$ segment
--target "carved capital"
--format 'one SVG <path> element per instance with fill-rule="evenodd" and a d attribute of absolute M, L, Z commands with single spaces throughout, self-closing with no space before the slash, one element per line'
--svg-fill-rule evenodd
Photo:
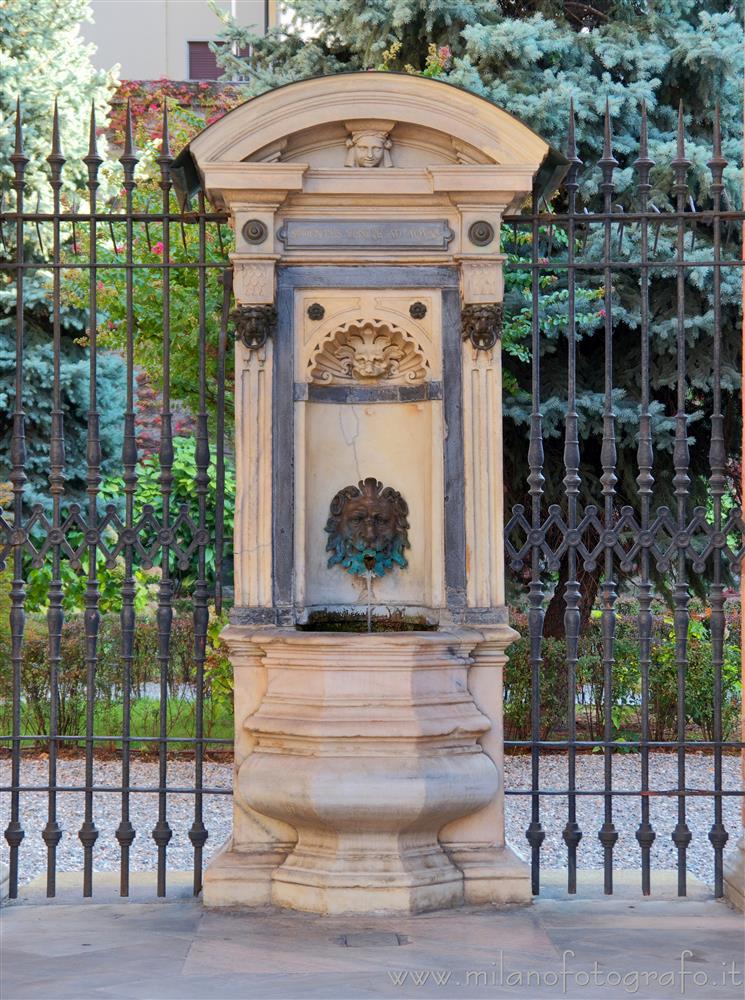
<path fill-rule="evenodd" d="M 462 327 L 463 339 L 469 340 L 475 349 L 487 351 L 492 349 L 501 336 L 503 319 L 503 307 L 501 303 L 493 303 L 489 304 L 472 304 L 464 306 L 462 312 Z"/>
<path fill-rule="evenodd" d="M 277 315 L 275 305 L 246 305 L 240 306 L 231 313 L 231 320 L 235 327 L 235 336 L 250 350 L 259 349 L 265 345 L 268 338 L 274 334 L 276 327 Z"/>
<path fill-rule="evenodd" d="M 275 258 L 258 259 L 246 254 L 231 254 L 234 271 L 234 290 L 236 305 L 258 305 L 271 304 L 274 300 L 274 280 Z"/>

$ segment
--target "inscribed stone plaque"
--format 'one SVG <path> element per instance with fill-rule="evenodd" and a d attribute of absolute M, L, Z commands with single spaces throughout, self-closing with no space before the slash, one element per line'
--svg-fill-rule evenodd
<path fill-rule="evenodd" d="M 285 221 L 277 236 L 284 244 L 286 249 L 399 248 L 446 250 L 454 234 L 445 220 L 353 220 L 300 219 Z"/>

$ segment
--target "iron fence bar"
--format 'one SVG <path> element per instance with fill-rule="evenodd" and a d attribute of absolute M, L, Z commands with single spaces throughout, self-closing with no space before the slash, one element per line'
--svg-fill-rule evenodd
<path fill-rule="evenodd" d="M 215 529 L 215 610 L 218 615 L 222 613 L 223 591 L 223 568 L 225 488 L 225 454 L 224 450 L 225 428 L 225 371 L 227 344 L 227 331 L 232 291 L 232 268 L 224 268 L 222 274 L 223 293 L 217 357 L 217 400 L 216 429 L 216 475 L 215 480 L 216 492 Z"/>
<path fill-rule="evenodd" d="M 173 595 L 170 565 L 172 532 L 170 522 L 170 504 L 173 481 L 172 469 L 174 458 L 170 388 L 170 271 L 164 267 L 162 275 L 162 313 L 163 321 L 161 434 L 159 452 L 160 475 L 159 480 L 162 504 L 161 531 L 161 575 L 158 596 L 157 620 L 160 687 L 159 718 L 159 783 L 163 788 L 167 783 L 167 767 L 168 682 L 171 635 L 173 615 L 172 600 Z M 162 199 L 162 227 L 163 261 L 170 262 L 170 220 L 166 218 L 169 211 L 171 183 L 170 177 L 171 155 L 170 150 L 167 102 L 164 101 L 163 110 L 161 152 L 157 159 L 160 167 Z M 166 893 L 166 851 L 173 834 L 167 819 L 167 802 L 165 794 L 160 792 L 158 804 L 158 818 L 151 835 L 157 846 L 157 895 L 162 898 Z"/>
<path fill-rule="evenodd" d="M 531 278 L 531 296 L 532 306 L 531 329 L 532 358 L 531 375 L 531 395 L 532 403 L 530 441 L 528 453 L 529 474 L 527 478 L 531 500 L 531 513 L 534 536 L 531 552 L 531 579 L 529 589 L 528 623 L 530 640 L 531 687 L 531 736 L 534 742 L 540 738 L 540 675 L 542 660 L 541 648 L 544 617 L 544 593 L 541 569 L 541 508 L 544 481 L 543 470 L 544 457 L 542 431 L 540 368 L 540 306 L 538 273 L 534 268 Z M 525 834 L 531 849 L 531 892 L 538 896 L 540 889 L 540 849 L 545 836 L 540 820 L 540 759 L 537 744 L 531 748 L 531 820 Z M 539 227 L 536 217 L 539 195 L 534 187 L 532 205 L 533 211 L 531 253 L 534 262 L 539 252 Z"/>
<path fill-rule="evenodd" d="M 83 784 L 81 785 L 56 785 L 57 792 L 71 792 L 82 793 L 90 791 L 97 794 L 109 792 L 119 794 L 125 792 L 143 794 L 180 794 L 195 795 L 195 787 L 164 786 L 137 786 L 131 785 L 125 786 L 89 785 Z M 49 785 L 19 785 L 17 786 L 0 786 L 0 791 L 11 791 L 9 790 L 36 792 L 45 792 L 49 790 Z M 214 788 L 206 786 L 201 789 L 202 795 L 211 794 L 232 794 L 232 787 L 218 787 Z M 721 794 L 728 794 L 726 791 Z"/>
<path fill-rule="evenodd" d="M 576 149 L 574 105 L 570 102 L 567 155 L 570 165 L 565 184 L 568 194 L 569 221 L 567 226 L 568 254 L 567 288 L 567 379 L 568 383 L 564 454 L 565 477 L 563 481 L 567 500 L 567 579 L 564 592 L 567 675 L 567 726 L 571 739 L 576 739 L 576 674 L 580 625 L 580 588 L 577 576 L 577 504 L 581 485 L 578 416 L 576 408 L 576 331 L 575 298 L 576 294 L 574 262 L 575 220 L 579 169 L 582 165 Z M 563 833 L 563 838 L 567 847 L 567 892 L 575 895 L 577 886 L 577 848 L 583 835 L 577 820 L 575 795 L 570 794 L 568 800 L 568 817 Z M 570 788 L 576 787 L 576 748 L 570 747 L 568 751 L 568 779 Z"/>
<path fill-rule="evenodd" d="M 745 258 L 708 258 L 678 261 L 672 258 L 664 260 L 648 260 L 645 265 L 648 270 L 683 271 L 717 267 L 721 269 L 745 267 Z M 56 265 L 52 262 L 30 262 L 14 263 L 0 262 L 0 271 L 40 271 L 51 272 L 55 269 L 61 270 L 86 271 L 94 266 L 88 262 L 61 262 Z M 135 264 L 136 270 L 153 270 L 161 273 L 165 270 L 198 270 L 203 267 L 221 269 L 225 267 L 225 260 L 211 260 L 203 264 L 193 261 L 167 263 L 142 261 Z M 593 271 L 604 272 L 608 265 L 612 270 L 625 271 L 641 270 L 642 265 L 640 261 L 610 259 L 607 263 L 603 260 L 593 261 L 576 260 L 572 266 L 575 271 Z M 503 265 L 507 271 L 563 271 L 568 269 L 568 264 L 560 259 L 551 259 L 548 263 L 537 261 L 512 262 L 507 260 Z M 126 270 L 126 264 L 121 261 L 99 261 L 94 265 L 97 271 Z M 148 217 L 152 221 L 162 221 L 162 215 Z M 618 223 L 618 217 L 614 216 L 610 222 Z"/>
<path fill-rule="evenodd" d="M 125 738 L 121 735 L 94 735 L 91 739 L 95 742 L 133 743 L 146 742 L 160 742 L 161 736 L 129 736 Z M 232 746 L 234 741 L 228 738 L 206 737 L 198 739 L 194 736 L 185 737 L 167 736 L 167 743 L 177 743 L 181 742 L 191 744 L 199 743 L 208 744 L 223 744 Z M 22 742 L 48 740 L 52 737 L 48 734 L 21 734 L 17 739 Z M 58 733 L 56 737 L 58 742 L 69 741 L 82 741 L 86 739 L 85 734 L 77 734 L 67 735 Z M 0 743 L 13 741 L 13 735 L 0 736 Z"/>
<path fill-rule="evenodd" d="M 681 745 L 677 740 L 665 741 L 648 740 L 648 747 L 656 749 L 676 749 L 682 745 L 694 752 L 718 745 L 725 749 L 729 749 L 735 752 L 745 748 L 745 741 L 727 741 L 685 740 Z M 641 744 L 630 743 L 626 740 L 540 740 L 536 742 L 538 746 L 544 748 L 560 748 L 564 749 L 570 746 L 593 748 L 607 746 L 615 747 L 634 752 L 637 745 L 641 748 Z M 530 747 L 535 742 L 526 738 L 525 740 L 504 740 L 505 747 Z"/>
<path fill-rule="evenodd" d="M 123 480 L 125 499 L 125 515 L 124 578 L 122 587 L 121 638 L 123 677 L 122 738 L 122 787 L 126 789 L 130 781 L 131 683 L 134 654 L 136 588 L 134 574 L 134 549 L 133 545 L 134 507 L 138 478 L 136 472 L 138 457 L 136 436 L 134 390 L 134 310 L 133 225 L 131 217 L 135 186 L 134 173 L 138 161 L 133 136 L 131 105 L 128 99 L 126 110 L 124 146 L 120 159 L 123 169 L 127 219 L 125 241 L 126 344 L 125 349 L 126 377 L 126 404 L 122 450 Z M 130 816 L 129 794 L 125 789 L 122 793 L 120 822 L 115 835 L 120 846 L 120 896 L 129 896 L 130 849 L 136 835 Z"/>
<path fill-rule="evenodd" d="M 712 360 L 712 374 L 713 390 L 709 460 L 711 471 L 710 483 L 713 509 L 713 529 L 715 533 L 722 533 L 722 500 L 726 486 L 725 471 L 726 458 L 723 425 L 721 390 L 721 270 L 715 266 L 713 270 L 713 312 L 714 322 Z M 724 612 L 724 586 L 722 580 L 722 560 L 720 552 L 714 552 L 713 577 L 711 587 L 711 631 L 713 678 L 713 736 L 718 742 L 722 736 L 722 677 L 725 621 Z M 713 222 L 713 248 L 715 260 L 719 258 L 721 250 L 721 224 L 716 212 L 720 209 L 723 189 L 723 172 L 727 162 L 721 154 L 720 111 L 718 103 L 715 110 L 713 138 L 713 155 L 708 165 L 712 173 L 712 191 L 715 215 Z M 717 898 L 724 896 L 723 869 L 723 850 L 730 836 L 724 827 L 721 796 L 714 799 L 714 819 L 708 835 L 714 851 L 714 891 Z M 714 749 L 714 789 L 722 789 L 722 759 L 721 746 Z"/>
<path fill-rule="evenodd" d="M 60 318 L 60 271 L 55 271 L 53 277 L 53 379 L 50 448 L 50 492 L 52 496 L 52 531 L 56 539 L 52 546 L 52 569 L 49 590 L 47 619 L 49 643 L 50 695 L 50 738 L 48 742 L 48 769 L 50 789 L 48 795 L 47 822 L 41 834 L 47 848 L 47 878 L 46 895 L 50 898 L 56 895 L 56 850 L 63 834 L 57 820 L 56 784 L 58 744 L 57 739 L 59 703 L 59 673 L 61 662 L 61 642 L 64 619 L 61 571 L 61 502 L 64 491 L 65 445 L 60 380 L 61 327 Z M 58 218 L 60 208 L 61 174 L 65 160 L 61 152 L 57 101 L 55 100 L 53 116 L 52 147 L 47 160 L 50 167 L 50 185 L 52 189 L 55 220 L 53 224 L 53 258 L 56 263 L 60 255 L 60 226 Z"/>
<path fill-rule="evenodd" d="M 99 184 L 98 173 L 102 160 L 97 149 L 95 107 L 92 103 L 90 120 L 89 149 L 84 161 L 88 169 L 88 195 L 91 208 L 89 240 L 89 251 L 92 265 L 89 274 L 89 396 L 86 455 L 87 464 L 86 491 L 88 498 L 87 524 L 85 534 L 88 557 L 88 568 L 84 602 L 84 624 L 86 644 L 85 659 L 86 666 L 85 779 L 87 786 L 93 786 L 94 746 L 93 740 L 96 673 L 100 619 L 97 568 L 98 540 L 98 517 L 97 500 L 101 477 L 101 454 L 99 420 L 97 405 L 97 229 L 95 209 Z M 83 846 L 84 860 L 83 897 L 93 896 L 93 849 L 99 834 L 93 819 L 93 794 L 88 790 L 85 795 L 84 820 L 78 835 Z"/>
<path fill-rule="evenodd" d="M 198 272 L 198 324 L 199 409 L 195 450 L 196 477 L 195 485 L 198 502 L 198 522 L 197 579 L 194 592 L 194 660 L 196 669 L 195 746 L 195 787 L 200 790 L 203 783 L 203 721 L 204 671 L 208 618 L 208 597 L 206 577 L 206 511 L 210 457 L 206 404 L 206 272 L 202 267 Z M 197 791 L 194 804 L 194 819 L 189 835 L 194 851 L 193 871 L 194 875 L 193 891 L 195 896 L 201 891 L 202 881 L 203 850 L 208 834 L 203 821 L 203 804 L 201 792 Z M 206 225 L 203 219 L 204 207 L 204 194 L 199 192 L 200 219 L 199 226 L 199 259 L 204 261 L 206 254 Z"/>
<path fill-rule="evenodd" d="M 613 156 L 610 111 L 606 99 L 603 155 L 599 162 L 602 176 L 601 187 L 606 217 L 603 234 L 604 286 L 605 317 L 604 322 L 604 383 L 605 387 L 601 455 L 602 475 L 600 479 L 604 501 L 604 527 L 607 532 L 613 526 L 617 459 L 615 435 L 615 414 L 613 408 L 613 316 L 612 271 L 610 264 L 612 231 L 611 206 L 614 189 L 613 171 L 619 165 Z M 601 586 L 604 737 L 609 742 L 613 733 L 612 710 L 612 676 L 616 625 L 615 604 L 617 595 L 614 577 L 613 547 L 606 545 L 604 555 L 604 578 Z M 613 852 L 618 836 L 613 820 L 613 757 L 607 745 L 604 749 L 604 819 L 598 837 L 603 848 L 604 894 L 613 894 Z"/>
<path fill-rule="evenodd" d="M 744 798 L 745 792 L 741 789 L 723 789 L 716 792 L 710 789 L 654 789 L 648 790 L 643 794 L 649 798 L 660 797 L 676 798 L 680 795 L 699 798 Z M 134 786 L 130 785 L 126 787 L 126 792 L 154 794 L 179 794 L 196 795 L 196 789 L 192 786 Z M 606 793 L 605 788 L 585 789 L 572 788 L 568 787 L 559 789 L 540 789 L 540 796 L 567 796 L 571 793 L 577 796 L 591 796 L 602 798 Z M 40 793 L 49 791 L 50 785 L 0 785 L 0 792 L 21 791 Z M 96 794 L 109 792 L 119 794 L 125 790 L 124 786 L 114 785 L 92 785 L 89 789 Z M 56 785 L 57 792 L 73 792 L 82 793 L 88 790 L 89 786 L 83 785 Z M 200 790 L 203 795 L 212 794 L 232 794 L 232 787 L 205 787 Z M 614 789 L 613 796 L 637 797 L 641 794 L 639 789 Z M 515 789 L 505 788 L 505 794 L 510 795 L 533 796 L 532 788 Z"/>
<path fill-rule="evenodd" d="M 718 746 L 734 754 L 745 748 L 745 741 L 739 740 L 685 740 L 681 745 L 677 740 L 665 741 L 648 740 L 649 749 L 675 750 L 682 745 L 693 753 Z M 635 748 L 642 746 L 625 740 L 597 740 L 539 740 L 535 742 L 538 747 L 549 749 L 564 749 L 568 747 L 589 748 L 609 746 L 636 753 Z M 182 743 L 192 745 L 197 743 L 232 746 L 234 741 L 230 738 L 204 737 L 199 741 L 195 736 L 182 737 L 168 736 L 167 743 Z M 20 743 L 47 740 L 51 738 L 49 734 L 21 734 L 18 738 Z M 93 735 L 93 742 L 123 743 L 122 735 Z M 82 741 L 86 738 L 84 734 L 58 734 L 56 738 L 59 743 L 66 742 Z M 526 740 L 504 740 L 505 747 L 533 747 L 535 741 Z M 128 737 L 129 743 L 150 742 L 159 742 L 160 736 L 144 736 L 137 735 Z M 0 735 L 0 743 L 11 743 L 13 738 L 12 734 Z"/>
<path fill-rule="evenodd" d="M 59 217 L 61 222 L 90 222 L 95 214 L 96 221 L 106 223 L 126 223 L 128 217 L 127 213 L 87 212 L 75 211 L 61 212 Z M 164 217 L 171 222 L 182 222 L 186 224 L 198 224 L 199 218 L 199 212 L 171 212 L 169 208 Z M 131 218 L 133 222 L 161 222 L 165 215 L 161 211 L 151 212 L 142 212 L 132 211 Z M 32 212 L 22 212 L 23 222 L 54 222 L 54 213 Z M 205 212 L 205 222 L 218 222 L 225 224 L 229 224 L 229 216 L 220 212 Z M 15 220 L 16 212 L 0 212 L 0 222 Z"/>
<path fill-rule="evenodd" d="M 681 796 L 685 798 L 690 797 L 720 798 L 727 797 L 732 798 L 745 796 L 745 792 L 741 790 L 720 790 L 716 792 L 709 789 L 664 789 L 660 790 L 652 789 L 642 793 L 637 789 L 613 789 L 613 795 L 627 797 L 632 796 L 637 797 L 642 794 L 649 798 L 660 797 L 677 798 Z M 572 789 L 568 787 L 563 789 L 540 789 L 540 796 L 567 796 L 571 793 L 577 796 L 589 796 L 603 798 L 607 795 L 607 789 Z M 509 789 L 505 788 L 505 795 L 519 795 L 528 796 L 533 794 L 532 789 Z"/>
<path fill-rule="evenodd" d="M 25 416 L 23 409 L 24 353 L 24 297 L 23 270 L 19 267 L 16 273 L 15 392 L 11 453 L 12 466 L 10 476 L 13 492 L 13 573 L 10 616 L 13 699 L 12 716 L 12 755 L 11 772 L 13 785 L 20 785 L 21 735 L 21 681 L 25 619 L 25 588 L 23 576 L 23 494 L 26 481 Z M 28 162 L 23 149 L 21 109 L 18 99 L 16 110 L 14 153 L 10 157 L 14 170 L 14 186 L 16 193 L 16 258 L 22 264 L 24 257 L 24 224 L 20 214 L 23 208 L 25 168 Z M 16 898 L 18 889 L 19 848 L 25 834 L 20 822 L 20 807 L 19 792 L 12 791 L 10 818 L 5 834 L 10 850 L 9 863 L 9 898 Z"/>
<path fill-rule="evenodd" d="M 650 512 L 654 481 L 653 471 L 654 455 L 651 431 L 650 397 L 649 271 L 646 266 L 649 236 L 648 222 L 645 218 L 640 224 L 640 252 L 643 265 L 640 275 L 640 331 L 641 345 L 640 358 L 641 380 L 640 424 L 637 458 L 638 470 L 637 483 L 641 515 L 641 532 L 649 532 Z M 638 585 L 639 608 L 638 612 L 642 713 L 641 750 L 641 788 L 643 793 L 649 789 L 649 687 L 650 681 L 653 589 L 650 577 L 650 551 L 645 546 L 641 552 L 641 577 Z M 641 816 L 636 835 L 641 851 L 641 879 L 643 896 L 651 894 L 651 849 L 656 836 L 650 821 L 649 798 L 642 793 L 640 806 Z M 646 103 L 642 105 L 639 157 L 635 161 L 641 210 L 645 211 L 651 187 L 649 179 L 653 162 L 648 155 L 648 132 Z"/>
<path fill-rule="evenodd" d="M 203 267 L 219 270 L 225 268 L 225 261 L 209 261 L 201 265 L 197 262 L 151 263 L 142 261 L 134 263 L 135 270 L 156 271 L 160 274 L 165 270 L 198 270 Z M 6 263 L 0 264 L 0 270 L 16 271 L 20 268 L 26 271 L 39 271 L 52 273 L 55 269 L 61 271 L 70 270 L 76 272 L 91 270 L 93 266 L 89 263 L 77 263 L 73 262 L 56 265 L 52 262 L 35 262 L 14 266 Z M 127 264 L 123 262 L 108 262 L 98 260 L 95 266 L 96 271 L 126 271 Z M 160 216 L 154 216 L 153 219 L 161 220 Z M 728 262 L 722 262 L 723 267 Z"/>
<path fill-rule="evenodd" d="M 673 452 L 674 475 L 672 480 L 677 503 L 677 528 L 681 533 L 686 529 L 690 462 L 685 405 L 686 384 L 685 305 L 685 276 L 683 270 L 678 270 L 676 277 L 677 407 L 675 418 L 675 440 Z M 686 559 L 679 550 L 675 574 L 676 578 L 673 594 L 677 674 L 677 718 L 678 740 L 684 742 L 686 720 L 685 701 L 689 607 Z M 686 881 L 687 849 L 692 837 L 686 821 L 686 804 L 684 795 L 678 798 L 678 820 L 671 837 L 677 849 L 678 896 L 686 896 Z M 681 102 L 679 106 L 677 136 L 677 154 L 672 163 L 674 178 L 673 188 L 679 214 L 683 211 L 687 194 L 686 174 L 690 164 L 685 157 L 683 107 Z M 685 788 L 686 764 L 685 751 L 682 747 L 678 749 L 678 782 L 680 790 Z M 677 259 L 682 261 L 685 251 L 685 229 L 679 222 L 677 230 L 676 251 Z"/>
<path fill-rule="evenodd" d="M 55 892 L 59 793 L 83 792 L 84 895 L 92 893 L 93 847 L 99 835 L 93 822 L 93 794 L 111 792 L 121 796 L 121 821 L 115 835 L 121 849 L 120 893 L 129 892 L 129 849 L 136 833 L 130 819 L 131 794 L 158 794 L 158 890 L 165 895 L 166 847 L 172 836 L 165 812 L 168 794 L 194 795 L 193 823 L 187 832 L 193 847 L 194 892 L 200 891 L 205 840 L 204 795 L 231 795 L 231 788 L 204 787 L 204 764 L 210 748 L 230 748 L 232 740 L 204 736 L 205 661 L 209 608 L 206 552 L 210 454 L 207 403 L 207 281 L 215 267 L 222 271 L 223 302 L 217 349 L 216 520 L 216 610 L 222 610 L 225 500 L 225 374 L 231 271 L 222 260 L 207 260 L 207 223 L 215 223 L 221 247 L 225 213 L 207 211 L 203 194 L 196 212 L 173 213 L 166 113 L 160 165 L 160 210 L 133 211 L 135 153 L 129 107 L 125 127 L 123 213 L 115 202 L 97 211 L 98 169 L 94 114 L 87 158 L 89 210 L 63 211 L 58 119 L 55 109 L 50 157 L 52 212 L 27 212 L 24 203 L 25 160 L 19 107 L 13 161 L 16 210 L 0 213 L 0 240 L 9 258 L 0 268 L 16 281 L 16 388 L 11 445 L 13 516 L 1 522 L 0 551 L 12 550 L 11 647 L 13 699 L 10 732 L 0 738 L 9 748 L 11 811 L 5 835 L 11 849 L 10 895 L 18 895 L 21 793 L 46 793 L 46 875 L 48 896 Z M 532 368 L 529 473 L 530 514 L 511 519 L 527 532 L 526 543 L 510 550 L 516 564 L 530 556 L 529 619 L 531 691 L 530 739 L 505 741 L 506 749 L 530 749 L 530 789 L 505 789 L 508 795 L 530 796 L 531 886 L 540 889 L 541 796 L 567 796 L 567 822 L 562 832 L 567 847 L 569 892 L 576 891 L 579 795 L 603 798 L 604 889 L 613 888 L 613 804 L 622 796 L 639 796 L 642 892 L 651 891 L 651 797 L 676 798 L 679 891 L 686 892 L 687 799 L 711 797 L 715 895 L 722 895 L 722 855 L 728 836 L 723 823 L 723 803 L 744 791 L 723 788 L 723 757 L 745 748 L 744 741 L 722 739 L 725 578 L 741 556 L 726 536 L 742 527 L 740 514 L 724 510 L 727 481 L 721 384 L 723 364 L 722 274 L 745 265 L 739 249 L 732 253 L 726 227 L 745 220 L 745 212 L 722 210 L 724 162 L 717 110 L 711 161 L 713 210 L 699 211 L 688 198 L 681 114 L 678 123 L 678 154 L 673 162 L 675 210 L 661 212 L 650 201 L 646 108 L 642 110 L 639 156 L 636 161 L 639 192 L 638 211 L 620 214 L 614 205 L 610 118 L 606 113 L 607 152 L 601 158 L 603 211 L 578 212 L 575 124 L 570 112 L 566 213 L 543 212 L 534 194 L 531 214 L 506 216 L 504 222 L 532 239 L 530 260 L 505 262 L 506 271 L 530 274 Z M 166 733 L 174 605 L 173 560 L 181 558 L 180 519 L 171 512 L 173 449 L 170 379 L 170 284 L 175 274 L 197 269 L 199 406 L 196 416 L 194 485 L 198 515 L 186 523 L 193 533 L 188 555 L 197 570 L 193 594 L 195 701 L 194 735 L 177 738 Z M 98 277 L 124 276 L 126 401 L 123 448 L 124 524 L 98 513 L 101 455 L 96 395 Z M 159 459 L 163 519 L 137 514 L 137 450 L 135 420 L 135 277 L 138 269 L 162 281 L 164 386 Z M 26 299 L 31 278 L 51 275 L 53 374 L 49 475 L 51 523 L 36 508 L 24 519 L 26 471 L 23 399 Z M 87 515 L 64 513 L 65 447 L 61 399 L 61 284 L 71 269 L 87 276 L 90 323 L 90 393 L 86 462 Z M 604 511 L 579 506 L 580 466 L 577 402 L 577 288 L 583 277 L 604 282 L 606 312 L 602 466 Z M 685 285 L 690 268 L 711 268 L 713 276 L 712 407 L 709 457 L 712 511 L 697 507 L 688 515 L 692 471 L 687 451 Z M 613 370 L 612 278 L 620 272 L 639 283 L 641 379 L 637 482 L 638 514 L 630 507 L 615 509 L 616 473 Z M 545 493 L 540 353 L 544 323 L 541 313 L 543 276 L 566 273 L 567 395 L 563 466 L 566 514 L 557 506 L 542 514 Z M 653 507 L 654 491 L 652 432 L 650 281 L 657 275 L 670 280 L 676 295 L 675 511 Z M 165 571 L 158 593 L 158 668 L 160 699 L 157 736 L 131 736 L 132 680 L 135 650 L 135 570 L 137 558 L 159 551 Z M 580 559 L 603 560 L 603 740 L 577 740 L 576 687 L 579 649 Z M 641 739 L 637 745 L 611 738 L 617 558 L 624 573 L 632 563 L 639 597 L 638 623 L 641 682 Z M 116 736 L 95 736 L 94 718 L 100 622 L 97 559 L 124 559 L 120 623 L 123 700 L 122 732 Z M 47 616 L 50 704 L 48 734 L 23 733 L 22 682 L 26 604 L 24 564 L 30 554 L 35 568 L 52 561 Z M 688 559 L 695 574 L 711 557 L 712 740 L 692 740 L 684 730 L 689 610 Z M 72 556 L 82 529 L 78 561 L 87 577 L 84 614 L 86 684 L 84 734 L 60 734 L 58 690 L 62 674 L 63 560 Z M 653 588 L 650 574 L 654 566 L 663 574 L 675 569 L 676 740 L 650 740 L 650 684 Z M 541 739 L 541 689 L 545 682 L 542 652 L 548 567 L 566 558 L 567 578 L 562 595 L 567 646 L 567 740 Z M 120 786 L 94 785 L 95 750 L 112 743 L 122 758 Z M 640 787 L 613 788 L 613 752 L 631 749 L 640 753 Z M 131 753 L 157 745 L 158 783 L 154 787 L 131 786 Z M 593 748 L 603 751 L 603 788 L 577 789 L 577 755 Z M 678 772 L 676 788 L 650 789 L 650 751 L 675 753 Z M 158 263 L 135 261 L 134 226 L 144 225 L 150 247 L 150 226 L 163 228 L 165 253 Z M 687 753 L 713 752 L 713 788 L 685 788 Z M 80 744 L 86 758 L 83 784 L 59 785 L 59 751 Z M 539 764 L 548 750 L 567 754 L 566 788 L 541 788 Z M 21 784 L 24 756 L 44 740 L 49 750 L 46 785 Z M 168 753 L 194 752 L 194 781 L 187 787 L 169 787 Z M 178 222 L 187 256 L 186 226 L 197 226 L 198 260 L 174 261 L 170 252 L 170 226 Z M 61 233 L 71 223 L 76 254 L 78 224 L 90 233 L 90 256 L 76 261 Z M 641 249 L 634 260 L 620 260 L 624 228 L 637 225 Z M 100 260 L 97 238 L 103 225 L 112 235 L 117 260 Z M 711 250 L 693 260 L 695 227 L 711 234 Z M 586 235 L 595 224 L 602 239 L 602 254 L 589 261 Z M 660 232 L 674 238 L 674 256 L 662 260 L 656 253 Z M 41 258 L 24 247 L 24 237 L 36 230 Z M 112 550 L 103 534 L 112 525 L 118 539 Z M 558 230 L 566 232 L 567 250 L 563 252 Z M 548 247 L 543 258 L 539 250 L 544 231 Z M 597 529 L 601 541 L 584 544 Z M 116 248 L 124 231 L 125 253 Z"/>
<path fill-rule="evenodd" d="M 684 208 L 681 212 L 674 208 L 662 212 L 652 205 L 645 211 L 623 211 L 623 221 L 627 223 L 640 221 L 644 219 L 663 225 L 667 222 L 687 221 L 694 225 L 717 217 L 724 222 L 741 222 L 745 214 L 743 209 L 722 209 L 719 213 L 714 209 L 696 209 Z M 554 226 L 568 223 L 572 213 L 566 212 L 537 211 L 535 216 L 538 223 Z M 591 211 L 582 211 L 582 224 L 603 223 L 608 213 L 614 221 L 620 222 L 619 212 Z M 165 214 L 169 221 L 187 224 L 198 224 L 199 212 L 170 211 Z M 22 211 L 23 222 L 54 222 L 54 212 Z M 97 221 L 107 223 L 126 223 L 126 212 L 115 212 L 95 211 Z M 511 214 L 503 216 L 502 222 L 508 226 L 529 224 L 533 217 L 532 210 L 523 214 Z M 76 211 L 60 212 L 60 222 L 90 221 L 91 211 Z M 164 214 L 160 212 L 134 211 L 131 220 L 138 222 L 161 220 Z M 229 224 L 229 217 L 226 213 L 212 210 L 204 213 L 205 222 Z M 15 222 L 16 211 L 0 211 L 0 221 Z"/>
<path fill-rule="evenodd" d="M 647 220 L 663 226 L 666 222 L 688 221 L 693 225 L 700 222 L 713 220 L 715 216 L 726 222 L 735 222 L 742 221 L 745 213 L 742 209 L 722 210 L 718 213 L 713 209 L 699 209 L 693 210 L 685 208 L 681 213 L 675 208 L 662 212 L 649 202 L 646 210 L 629 211 L 623 210 L 623 222 L 628 223 Z M 568 223 L 571 213 L 549 212 L 537 213 L 538 222 L 555 225 Z M 582 224 L 603 223 L 607 216 L 605 210 L 592 212 L 586 209 L 582 213 Z M 503 222 L 508 225 L 524 224 L 532 219 L 532 211 L 524 214 L 503 216 Z M 619 212 L 611 211 L 610 214 L 615 222 L 621 221 Z"/>

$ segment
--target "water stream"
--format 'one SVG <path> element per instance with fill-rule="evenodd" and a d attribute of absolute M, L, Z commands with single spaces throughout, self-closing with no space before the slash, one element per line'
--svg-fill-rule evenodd
<path fill-rule="evenodd" d="M 372 572 L 369 568 L 365 573 L 366 581 L 367 615 L 367 632 L 372 633 Z"/>

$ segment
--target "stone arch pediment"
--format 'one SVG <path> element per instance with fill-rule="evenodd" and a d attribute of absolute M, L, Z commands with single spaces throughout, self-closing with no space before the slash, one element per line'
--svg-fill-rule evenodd
<path fill-rule="evenodd" d="M 288 157 L 298 163 L 304 151 L 308 161 L 327 138 L 323 130 L 340 131 L 345 122 L 384 116 L 397 128 L 402 150 L 421 148 L 424 159 L 429 151 L 436 163 L 474 163 L 519 166 L 540 164 L 550 150 L 547 143 L 526 126 L 489 101 L 450 84 L 427 78 L 387 72 L 360 72 L 303 80 L 277 88 L 242 104 L 198 135 L 189 146 L 197 163 L 274 162 Z"/>

